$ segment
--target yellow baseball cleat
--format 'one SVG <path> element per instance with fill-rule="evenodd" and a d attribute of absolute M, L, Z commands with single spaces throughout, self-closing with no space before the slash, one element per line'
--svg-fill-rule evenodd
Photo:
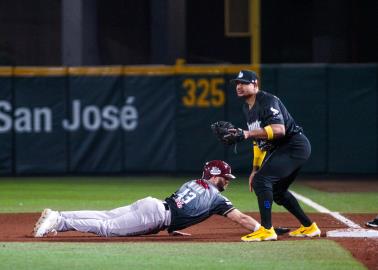
<path fill-rule="evenodd" d="M 306 227 L 302 225 L 301 224 L 300 228 L 294 231 L 289 233 L 290 236 L 295 237 L 320 237 L 321 233 L 321 232 L 316 223 L 314 221 L 310 226 Z"/>
<path fill-rule="evenodd" d="M 271 229 L 265 229 L 262 225 L 258 230 L 254 232 L 249 234 L 242 237 L 241 240 L 245 242 L 251 242 L 266 241 L 277 240 L 277 235 L 273 227 L 269 228 Z"/>

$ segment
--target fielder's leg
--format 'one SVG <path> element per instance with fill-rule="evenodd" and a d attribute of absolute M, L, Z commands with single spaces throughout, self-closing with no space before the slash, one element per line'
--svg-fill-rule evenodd
<path fill-rule="evenodd" d="M 274 202 L 278 205 L 282 205 L 293 215 L 305 226 L 309 226 L 313 223 L 308 216 L 304 212 L 297 200 L 288 190 L 288 189 L 291 184 L 295 179 L 300 169 L 299 168 L 293 172 L 290 176 L 277 182 L 273 186 L 273 196 Z"/>
<path fill-rule="evenodd" d="M 271 228 L 272 226 L 271 215 L 273 199 L 273 184 L 279 181 L 281 178 L 286 177 L 292 173 L 293 167 L 290 159 L 287 158 L 289 146 L 284 145 L 270 153 L 269 154 L 256 174 L 253 180 L 253 187 L 258 200 L 259 209 L 261 218 L 261 225 L 266 228 Z"/>

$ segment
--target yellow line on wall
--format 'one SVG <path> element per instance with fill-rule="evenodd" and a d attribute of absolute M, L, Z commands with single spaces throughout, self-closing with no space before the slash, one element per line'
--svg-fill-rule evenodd
<path fill-rule="evenodd" d="M 69 67 L 68 70 L 68 75 L 81 76 L 118 76 L 122 74 L 122 66 L 97 66 L 95 67 Z"/>
<path fill-rule="evenodd" d="M 192 75 L 199 74 L 224 74 L 225 72 L 225 66 L 223 65 L 211 65 L 213 66 L 207 65 L 187 65 L 183 66 L 176 66 L 176 73 L 179 74 L 194 74 Z"/>
<path fill-rule="evenodd" d="M 245 69 L 253 70 L 260 75 L 260 65 L 239 64 L 237 65 L 184 65 L 162 66 L 110 66 L 76 67 L 0 67 L 0 76 L 21 76 L 19 77 L 28 76 L 69 76 L 119 76 L 123 75 L 125 76 L 140 75 L 144 76 L 167 75 L 183 74 L 194 75 L 212 75 L 233 74 L 237 74 L 240 70 Z"/>
<path fill-rule="evenodd" d="M 15 67 L 13 72 L 14 76 L 63 76 L 67 74 L 67 68 L 65 67 Z"/>
<path fill-rule="evenodd" d="M 0 76 L 5 76 L 7 77 L 12 75 L 12 67 L 0 67 Z"/>
<path fill-rule="evenodd" d="M 125 75 L 172 75 L 176 72 L 174 66 L 125 66 L 124 65 L 122 74 Z"/>

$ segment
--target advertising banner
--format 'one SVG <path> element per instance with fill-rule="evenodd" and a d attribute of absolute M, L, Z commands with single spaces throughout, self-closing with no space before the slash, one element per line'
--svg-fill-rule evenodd
<path fill-rule="evenodd" d="M 76 74 L 76 70 L 70 70 L 68 89 L 68 118 L 63 120 L 62 124 L 69 138 L 69 154 L 68 158 L 69 162 L 69 172 L 74 173 L 119 173 L 123 171 L 122 165 L 123 149 L 123 133 L 132 129 L 129 119 L 130 119 L 127 108 L 128 105 L 123 94 L 122 83 L 122 77 L 118 75 L 110 75 L 104 76 L 101 70 L 97 70 L 97 73 L 88 76 Z"/>
<path fill-rule="evenodd" d="M 219 74 L 219 70 L 212 70 L 213 73 L 195 74 L 190 73 L 177 76 L 177 84 L 176 88 L 178 92 L 176 123 L 177 133 L 177 171 L 196 171 L 201 170 L 205 161 L 216 159 L 225 159 L 225 149 L 223 145 L 215 139 L 210 127 L 213 122 L 225 120 L 225 106 L 226 102 L 225 83 L 223 74 Z"/>
<path fill-rule="evenodd" d="M 207 160 L 222 159 L 231 164 L 236 174 L 250 173 L 252 164 L 252 140 L 243 141 L 235 146 L 225 146 L 213 135 L 210 125 L 217 121 L 229 121 L 237 127 L 248 129 L 242 109 L 245 100 L 237 97 L 234 84 L 230 82 L 241 69 L 252 69 L 260 76 L 261 90 L 277 95 L 283 102 L 298 124 L 302 127 L 312 146 L 312 155 L 301 172 L 314 173 L 377 173 L 378 168 L 377 65 L 320 65 L 282 64 L 284 65 L 243 66 L 109 67 L 0 67 L 0 175 L 56 174 L 61 175 L 148 173 L 163 172 L 186 173 L 198 173 Z"/>
<path fill-rule="evenodd" d="M 377 162 L 377 123 L 378 119 L 377 104 L 377 88 L 377 65 L 359 65 L 355 66 L 343 65 L 332 65 L 329 70 L 329 91 L 328 95 L 329 121 L 328 137 L 329 139 L 329 147 L 328 151 L 329 157 L 329 172 L 334 173 L 378 173 Z"/>
<path fill-rule="evenodd" d="M 124 77 L 123 97 L 125 101 L 125 105 L 130 106 L 128 115 L 130 116 L 128 132 L 124 132 L 124 144 L 121 150 L 124 154 L 123 161 L 123 167 L 125 171 L 154 172 L 167 172 L 176 171 L 176 99 L 175 78 L 171 76 L 165 75 L 143 76 L 139 75 L 128 75 Z"/>
<path fill-rule="evenodd" d="M 11 174 L 12 172 L 13 161 L 12 156 L 14 138 L 13 133 L 12 122 L 12 93 L 11 86 L 12 82 L 11 73 L 11 68 L 7 69 L 0 69 L 0 175 L 5 174 Z"/>
<path fill-rule="evenodd" d="M 66 152 L 67 146 L 67 137 L 61 126 L 61 122 L 66 114 L 66 78 L 62 76 L 19 76 L 14 78 L 13 101 L 9 115 L 13 116 L 12 127 L 15 138 L 14 148 L 15 147 L 13 159 L 15 163 L 15 173 L 20 174 L 43 173 L 62 173 L 66 172 L 67 164 Z"/>

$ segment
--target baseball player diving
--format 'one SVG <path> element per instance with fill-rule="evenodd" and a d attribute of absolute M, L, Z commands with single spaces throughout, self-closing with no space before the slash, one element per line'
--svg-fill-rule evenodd
<path fill-rule="evenodd" d="M 277 204 L 285 207 L 301 224 L 300 228 L 289 233 L 292 237 L 311 237 L 320 236 L 321 232 L 316 223 L 311 220 L 304 212 L 296 199 L 288 189 L 295 179 L 299 171 L 311 155 L 311 146 L 301 127 L 296 124 L 293 118 L 287 110 L 281 100 L 272 94 L 259 90 L 259 78 L 255 72 L 248 70 L 241 70 L 236 78 L 232 80 L 235 86 L 237 96 L 245 101 L 243 111 L 247 122 L 248 130 L 237 129 L 230 122 L 219 121 L 211 126 L 214 132 L 221 141 L 229 146 L 247 139 L 253 139 L 253 167 L 249 179 L 249 187 L 250 193 L 254 190 L 257 197 L 261 221 L 261 228 L 241 238 L 244 241 L 250 242 L 257 241 L 277 240 L 277 235 L 272 225 L 271 211 L 273 201 Z"/>
<path fill-rule="evenodd" d="M 222 215 L 239 224 L 250 231 L 256 231 L 260 228 L 260 224 L 253 218 L 238 211 L 229 200 L 221 194 L 227 187 L 231 179 L 236 177 L 231 173 L 231 168 L 226 162 L 219 160 L 208 161 L 204 166 L 202 178 L 190 181 L 185 183 L 175 192 L 164 200 L 148 197 L 137 201 L 130 205 L 107 211 L 53 211 L 50 209 L 45 209 L 36 224 L 33 233 L 35 237 L 41 237 L 45 236 L 51 232 L 59 232 L 72 231 L 87 232 L 106 237 L 119 236 L 132 236 L 154 234 L 166 230 L 172 235 L 189 235 L 177 230 L 183 229 L 195 224 L 202 222 L 214 214 Z"/>

